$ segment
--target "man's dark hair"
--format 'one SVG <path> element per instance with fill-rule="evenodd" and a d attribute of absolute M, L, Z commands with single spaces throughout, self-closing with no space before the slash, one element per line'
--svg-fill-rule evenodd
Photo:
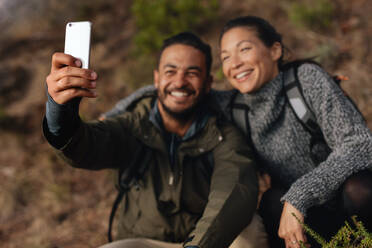
<path fill-rule="evenodd" d="M 160 59 L 163 52 L 167 47 L 178 44 L 187 45 L 193 47 L 198 50 L 202 52 L 205 56 L 206 64 L 206 68 L 207 76 L 210 75 L 211 68 L 212 62 L 211 48 L 208 44 L 203 42 L 198 36 L 190 32 L 182 32 L 168 38 L 163 41 L 163 44 L 159 53 L 158 58 L 158 64 L 160 63 Z"/>

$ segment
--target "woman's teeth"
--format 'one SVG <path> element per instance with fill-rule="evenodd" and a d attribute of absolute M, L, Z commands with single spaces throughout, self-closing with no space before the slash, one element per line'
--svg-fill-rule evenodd
<path fill-rule="evenodd" d="M 246 76 L 251 73 L 251 69 L 250 71 L 246 71 L 238 74 L 238 75 L 235 76 L 236 79 L 240 79 Z"/>

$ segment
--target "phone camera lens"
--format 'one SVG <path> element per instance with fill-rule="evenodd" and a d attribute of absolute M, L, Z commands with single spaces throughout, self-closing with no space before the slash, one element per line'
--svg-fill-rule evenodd
<path fill-rule="evenodd" d="M 73 24 L 69 23 L 69 27 L 73 26 L 71 25 Z"/>

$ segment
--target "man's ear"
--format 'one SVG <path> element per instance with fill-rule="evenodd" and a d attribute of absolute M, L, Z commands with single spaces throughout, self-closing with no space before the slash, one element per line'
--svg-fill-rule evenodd
<path fill-rule="evenodd" d="M 283 51 L 283 49 L 281 43 L 277 42 L 276 42 L 272 45 L 270 53 L 273 61 L 278 61 L 282 55 Z"/>
<path fill-rule="evenodd" d="M 159 81 L 159 73 L 157 69 L 154 69 L 153 74 L 154 80 L 154 84 L 157 89 L 158 89 Z"/>
<path fill-rule="evenodd" d="M 213 76 L 211 75 L 209 75 L 206 80 L 206 85 L 205 90 L 206 88 L 206 93 L 210 93 L 209 92 L 211 89 L 213 81 Z"/>

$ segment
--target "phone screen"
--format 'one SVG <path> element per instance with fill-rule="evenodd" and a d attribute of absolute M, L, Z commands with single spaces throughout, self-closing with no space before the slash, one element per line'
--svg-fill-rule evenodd
<path fill-rule="evenodd" d="M 91 36 L 91 31 L 92 23 L 88 21 L 83 22 L 71 22 L 67 23 L 66 27 L 65 42 L 65 46 L 64 53 L 74 56 L 82 61 L 82 68 L 89 69 L 90 46 Z"/>

